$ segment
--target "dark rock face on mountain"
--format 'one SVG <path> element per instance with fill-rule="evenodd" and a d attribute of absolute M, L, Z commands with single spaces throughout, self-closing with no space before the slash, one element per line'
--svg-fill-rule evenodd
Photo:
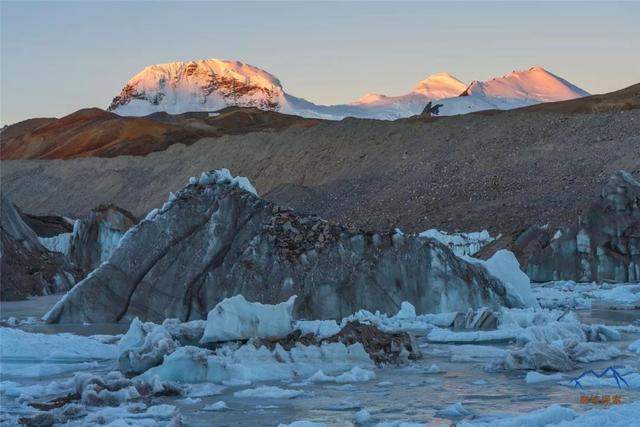
<path fill-rule="evenodd" d="M 516 254 L 522 266 L 533 281 L 569 280 L 580 281 L 612 281 L 619 282 L 640 281 L 640 183 L 627 172 L 619 171 L 610 177 L 603 187 L 599 200 L 578 219 L 575 225 L 555 231 L 547 227 L 534 226 L 508 235 L 484 248 L 477 256 L 487 258 L 500 248 L 508 248 Z"/>
<path fill-rule="evenodd" d="M 257 107 L 269 111 L 277 111 L 279 107 L 277 100 L 278 95 L 274 90 L 246 83 L 232 77 L 211 75 L 207 75 L 202 85 L 199 89 L 202 93 L 202 97 L 206 100 L 207 96 L 215 92 L 222 98 L 226 100 L 232 105 L 237 105 L 245 107 Z M 122 90 L 120 94 L 113 98 L 112 102 L 107 109 L 109 111 L 116 111 L 120 107 L 124 106 L 134 100 L 139 100 L 146 101 L 154 105 L 159 105 L 162 100 L 166 95 L 163 91 L 150 94 L 146 93 L 143 89 L 139 89 L 131 84 L 127 84 Z M 248 99 L 242 103 L 240 100 L 243 96 L 258 94 L 257 99 Z"/>
<path fill-rule="evenodd" d="M 153 106 L 165 105 L 162 100 L 168 97 L 174 105 L 183 102 L 195 102 L 204 105 L 225 105 L 249 107 L 257 107 L 265 110 L 276 111 L 280 108 L 281 99 L 283 95 L 280 83 L 277 79 L 264 71 L 252 66 L 233 61 L 224 61 L 212 59 L 186 62 L 175 62 L 147 67 L 128 82 L 108 107 L 108 111 L 127 114 L 132 111 L 127 108 L 132 101 L 139 101 L 143 104 L 149 104 Z M 182 111 L 196 111 L 200 109 L 185 105 Z"/>
<path fill-rule="evenodd" d="M 46 316 L 47 322 L 105 322 L 130 320 L 135 317 L 156 322 L 169 318 L 188 320 L 206 318 L 208 311 L 224 298 L 242 293 L 249 301 L 276 303 L 298 294 L 294 313 L 299 318 L 339 318 L 361 309 L 396 312 L 402 301 L 410 301 L 419 312 L 456 311 L 474 307 L 518 306 L 516 300 L 508 295 L 503 284 L 488 274 L 482 267 L 470 264 L 453 255 L 449 249 L 436 241 L 388 233 L 382 234 L 367 233 L 331 224 L 315 216 L 303 216 L 281 208 L 238 187 L 219 171 L 201 176 L 170 199 L 161 210 L 154 211 L 124 236 L 108 261 L 95 270 L 62 299 Z"/>
<path fill-rule="evenodd" d="M 0 251 L 0 268 L 2 276 L 2 284 L 0 294 L 0 300 L 10 300 L 23 299 L 29 296 L 46 294 L 65 291 L 71 288 L 75 282 L 78 272 L 69 265 L 62 254 L 49 251 L 41 245 L 35 233 L 22 219 L 19 213 L 7 197 L 2 196 L 1 206 L 2 210 L 0 233 L 1 242 Z"/>

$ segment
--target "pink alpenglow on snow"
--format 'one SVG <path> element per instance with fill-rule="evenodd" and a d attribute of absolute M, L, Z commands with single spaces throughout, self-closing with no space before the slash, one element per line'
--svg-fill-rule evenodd
<path fill-rule="evenodd" d="M 485 81 L 474 81 L 466 91 L 469 96 L 481 96 L 498 100 L 513 100 L 547 102 L 559 101 L 588 96 L 587 92 L 540 67 L 533 67 L 525 71 L 515 71 L 500 77 Z"/>
<path fill-rule="evenodd" d="M 235 61 L 210 59 L 185 62 L 174 62 L 148 66 L 128 81 L 119 94 L 113 100 L 108 109 L 118 114 L 128 116 L 142 116 L 157 112 L 176 114 L 199 111 L 215 111 L 230 106 L 250 107 L 307 117 L 335 120 L 351 117 L 392 120 L 420 114 L 427 103 L 436 101 L 442 105 L 439 115 L 452 115 L 490 109 L 511 109 L 543 102 L 566 100 L 588 95 L 588 93 L 565 80 L 539 67 L 515 72 L 483 82 L 475 81 L 469 85 L 444 72 L 431 75 L 421 81 L 408 93 L 397 96 L 369 93 L 351 103 L 332 105 L 319 105 L 287 93 L 278 79 L 270 73 L 254 66 Z"/>

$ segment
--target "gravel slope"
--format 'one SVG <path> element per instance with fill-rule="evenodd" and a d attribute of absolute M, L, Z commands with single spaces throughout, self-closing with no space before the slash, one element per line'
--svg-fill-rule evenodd
<path fill-rule="evenodd" d="M 411 119 L 393 122 L 347 119 L 340 122 L 321 123 L 308 129 L 291 128 L 278 133 L 254 133 L 203 139 L 188 147 L 178 144 L 143 157 L 89 158 L 66 160 L 3 161 L 1 165 L 2 189 L 27 213 L 81 216 L 100 203 L 115 203 L 139 216 L 163 203 L 168 193 L 183 186 L 189 177 L 209 169 L 227 167 L 234 174 L 249 176 L 260 194 L 280 203 L 344 223 L 369 228 L 399 227 L 412 231 L 435 227 L 448 230 L 475 230 L 487 228 L 494 232 L 506 232 L 519 225 L 535 223 L 568 224 L 597 196 L 600 186 L 612 172 L 622 168 L 640 177 L 640 110 L 587 114 L 514 111 L 477 114 L 426 120 Z"/>

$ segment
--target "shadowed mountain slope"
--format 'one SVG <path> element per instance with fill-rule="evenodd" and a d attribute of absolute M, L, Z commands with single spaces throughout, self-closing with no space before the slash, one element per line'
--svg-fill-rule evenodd
<path fill-rule="evenodd" d="M 156 113 L 144 118 L 132 117 L 123 117 L 97 108 L 83 109 L 59 119 L 47 118 L 30 119 L 7 127 L 1 134 L 0 158 L 4 160 L 13 159 L 66 159 L 82 157 L 114 157 L 120 155 L 145 155 L 151 152 L 164 150 L 173 144 L 179 143 L 189 145 L 204 137 L 217 137 L 227 134 L 238 134 L 262 131 L 277 131 L 293 125 L 312 126 L 319 120 L 301 118 L 252 108 L 244 109 L 230 107 L 213 114 L 205 112 L 184 114 L 172 116 L 165 113 Z"/>

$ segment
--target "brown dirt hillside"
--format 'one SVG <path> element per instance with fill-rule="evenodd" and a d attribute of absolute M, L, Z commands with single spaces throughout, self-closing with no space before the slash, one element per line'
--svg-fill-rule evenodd
<path fill-rule="evenodd" d="M 521 111 L 538 111 L 564 113 L 598 113 L 629 110 L 633 109 L 640 108 L 640 83 L 618 91 L 612 92 L 606 94 L 596 95 L 571 100 L 539 104 L 522 108 Z"/>
<path fill-rule="evenodd" d="M 96 108 L 91 108 L 78 111 L 59 119 L 31 119 L 7 127 L 0 135 L 0 159 L 6 160 L 25 159 L 68 159 L 82 157 L 113 157 L 121 155 L 145 155 L 151 152 L 166 150 L 170 145 L 179 143 L 189 145 L 204 137 L 219 137 L 226 134 L 241 134 L 250 132 L 282 130 L 290 126 L 314 126 L 318 121 L 253 109 L 226 108 L 214 117 L 206 113 L 191 113 L 174 116 L 166 114 L 156 114 L 146 117 L 124 117 Z"/>

